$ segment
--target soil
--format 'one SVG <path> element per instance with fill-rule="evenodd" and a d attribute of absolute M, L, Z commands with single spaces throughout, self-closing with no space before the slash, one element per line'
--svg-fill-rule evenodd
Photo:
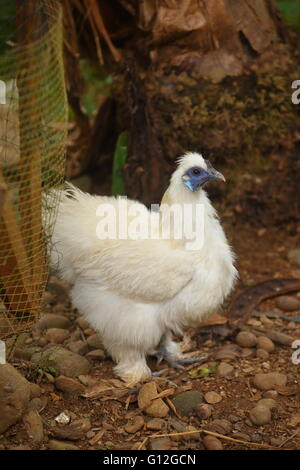
<path fill-rule="evenodd" d="M 216 353 L 226 345 L 236 345 L 235 337 L 239 330 L 255 331 L 265 325 L 258 312 L 245 322 L 243 318 L 233 321 L 225 318 L 228 302 L 218 318 L 223 325 L 214 324 L 189 331 L 190 340 L 186 351 L 198 356 L 208 355 L 206 364 L 187 366 L 179 372 L 170 367 L 162 377 L 155 379 L 159 392 L 169 389 L 169 396 L 163 400 L 169 405 L 174 394 L 188 390 L 199 391 L 203 396 L 209 391 L 217 392 L 221 398 L 219 402 L 211 405 L 213 414 L 204 420 L 195 409 L 187 416 L 183 416 L 171 406 L 168 416 L 163 418 L 164 426 L 161 431 L 148 430 L 145 424 L 137 432 L 129 433 L 124 429 L 128 421 L 135 416 L 143 416 L 145 423 L 153 418 L 138 408 L 137 396 L 141 383 L 133 390 L 127 390 L 113 375 L 113 361 L 108 357 L 103 360 L 92 360 L 93 366 L 90 375 L 100 383 L 106 381 L 113 387 L 111 391 L 93 399 L 81 396 L 72 398 L 57 389 L 51 379 L 51 373 L 39 380 L 30 361 L 13 357 L 9 360 L 30 382 L 38 382 L 42 390 L 42 408 L 39 412 L 44 426 L 44 440 L 37 444 L 29 437 L 23 422 L 16 423 L 0 436 L 0 449 L 26 448 L 31 449 L 47 449 L 51 438 L 61 440 L 53 436 L 51 430 L 55 423 L 54 418 L 63 411 L 70 415 L 72 420 L 79 418 L 90 418 L 91 428 L 82 439 L 64 441 L 71 443 L 81 449 L 122 449 L 155 448 L 154 435 L 175 433 L 173 421 L 179 422 L 183 431 L 188 426 L 220 434 L 219 439 L 224 449 L 261 449 L 263 445 L 284 449 L 300 449 L 300 417 L 299 406 L 300 402 L 299 365 L 293 364 L 291 358 L 293 350 L 288 346 L 275 343 L 275 349 L 266 360 L 256 356 L 256 349 L 239 348 L 236 357 L 229 359 L 215 359 Z M 300 231 L 293 226 L 269 227 L 265 230 L 257 229 L 251 223 L 242 225 L 225 219 L 225 228 L 235 250 L 240 277 L 233 296 L 250 286 L 262 281 L 277 278 L 300 278 L 300 269 L 290 264 L 287 257 L 289 250 L 300 246 Z M 281 372 L 287 376 L 287 386 L 279 388 L 275 394 L 276 408 L 271 410 L 272 416 L 270 422 L 260 426 L 254 425 L 249 419 L 250 412 L 265 393 L 253 385 L 254 375 L 261 372 Z M 71 333 L 79 330 L 80 340 L 92 335 L 94 330 L 79 328 L 75 320 L 78 314 L 73 310 L 67 295 L 54 298 L 53 289 L 48 295 L 44 311 L 66 315 L 72 322 Z M 186 434 L 179 437 L 166 437 L 162 445 L 170 449 L 204 449 L 203 439 L 206 433 L 201 433 L 200 438 Z M 300 324 L 279 318 L 269 317 L 269 328 L 289 335 L 295 339 L 300 339 Z M 222 377 L 214 372 L 221 361 L 234 367 L 233 375 Z M 273 311 L 276 307 L 276 297 L 259 304 L 256 310 L 261 313 Z M 34 330 L 27 335 L 27 344 L 40 346 L 43 335 Z M 230 423 L 223 429 L 213 421 L 223 419 Z M 151 370 L 157 370 L 155 359 L 149 359 Z M 298 315 L 299 311 L 281 313 L 287 316 Z M 53 275 L 50 282 L 60 282 Z M 300 291 L 292 296 L 300 298 Z M 167 364 L 161 364 L 158 368 L 165 368 Z"/>

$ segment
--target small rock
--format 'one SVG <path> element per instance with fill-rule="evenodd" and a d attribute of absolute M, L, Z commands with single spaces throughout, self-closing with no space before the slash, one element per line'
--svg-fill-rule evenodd
<path fill-rule="evenodd" d="M 230 433 L 232 429 L 232 425 L 231 422 L 225 419 L 215 419 L 210 423 L 209 428 L 210 431 L 216 432 L 220 434 L 225 434 L 225 435 Z"/>
<path fill-rule="evenodd" d="M 28 404 L 30 397 L 30 384 L 14 367 L 9 364 L 2 364 L 0 367 L 0 406 L 1 410 L 0 415 L 0 434 L 2 433 L 21 418 Z"/>
<path fill-rule="evenodd" d="M 40 442 L 43 440 L 44 436 L 43 423 L 41 418 L 39 414 L 36 410 L 31 410 L 24 416 L 23 421 L 25 425 L 26 430 L 29 437 L 31 439 L 35 442 Z"/>
<path fill-rule="evenodd" d="M 236 341 L 239 346 L 244 347 L 250 348 L 256 346 L 257 340 L 256 336 L 252 333 L 247 331 L 240 331 L 236 337 Z"/>
<path fill-rule="evenodd" d="M 30 398 L 37 398 L 41 396 L 42 391 L 39 385 L 34 383 L 30 383 Z"/>
<path fill-rule="evenodd" d="M 203 443 L 204 445 L 207 450 L 223 450 L 223 446 L 220 440 L 213 436 L 208 435 L 203 438 Z"/>
<path fill-rule="evenodd" d="M 70 334 L 66 329 L 58 328 L 51 328 L 47 329 L 45 337 L 47 341 L 51 343 L 60 344 L 64 342 L 65 340 L 69 338 Z"/>
<path fill-rule="evenodd" d="M 255 353 L 255 350 L 252 348 L 245 348 L 247 347 L 243 348 L 242 353 L 242 358 L 247 358 L 254 357 Z"/>
<path fill-rule="evenodd" d="M 57 389 L 62 391 L 68 395 L 71 396 L 75 396 L 80 394 L 84 392 L 85 391 L 85 387 L 78 381 L 72 378 L 61 375 L 55 379 L 55 385 Z"/>
<path fill-rule="evenodd" d="M 238 432 L 234 434 L 234 437 L 238 439 L 250 442 L 251 440 L 250 436 L 247 434 L 242 432 Z"/>
<path fill-rule="evenodd" d="M 67 347 L 69 350 L 77 354 L 81 355 L 85 355 L 89 350 L 89 349 L 88 345 L 86 341 L 78 340 L 76 341 L 72 341 L 68 342 Z"/>
<path fill-rule="evenodd" d="M 273 352 L 275 350 L 275 346 L 272 340 L 265 336 L 259 336 L 257 339 L 257 349 L 261 349 L 266 351 L 269 353 Z"/>
<path fill-rule="evenodd" d="M 79 450 L 79 448 L 77 446 L 70 443 L 56 440 L 50 440 L 48 443 L 48 449 L 53 450 Z"/>
<path fill-rule="evenodd" d="M 214 354 L 214 358 L 217 360 L 229 359 L 233 359 L 233 360 L 240 356 L 241 352 L 240 351 L 240 347 L 234 344 L 229 344 L 231 345 L 226 345 L 221 348 Z"/>
<path fill-rule="evenodd" d="M 207 392 L 204 396 L 205 399 L 207 403 L 211 404 L 215 404 L 220 402 L 222 399 L 221 394 L 220 396 L 217 392 L 211 391 L 212 392 Z"/>
<path fill-rule="evenodd" d="M 99 360 L 104 360 L 106 357 L 106 355 L 104 351 L 100 349 L 94 349 L 86 354 L 86 357 L 90 359 Z"/>
<path fill-rule="evenodd" d="M 249 415 L 249 417 L 252 423 L 256 425 L 264 425 L 270 422 L 271 420 L 271 412 L 270 408 L 262 404 L 257 404 L 251 411 Z"/>
<path fill-rule="evenodd" d="M 88 373 L 91 369 L 91 365 L 87 359 L 66 349 L 59 346 L 55 346 L 57 347 L 50 348 L 40 353 L 37 353 L 32 356 L 32 362 L 41 366 L 46 365 L 51 367 L 55 370 L 57 374 L 63 375 L 74 378 L 80 375 L 84 375 Z"/>
<path fill-rule="evenodd" d="M 87 342 L 90 348 L 95 349 L 103 349 L 103 344 L 101 338 L 99 334 L 93 334 L 87 338 Z"/>
<path fill-rule="evenodd" d="M 257 405 L 263 405 L 271 409 L 277 408 L 277 404 L 275 400 L 271 398 L 262 398 L 264 399 L 260 399 L 257 403 Z"/>
<path fill-rule="evenodd" d="M 211 405 L 207 404 L 199 404 L 195 406 L 194 409 L 198 417 L 202 420 L 206 420 L 210 417 L 212 413 L 212 409 Z"/>
<path fill-rule="evenodd" d="M 43 404 L 42 400 L 39 397 L 31 399 L 29 403 L 28 404 L 28 410 L 34 410 L 38 412 L 43 408 Z"/>
<path fill-rule="evenodd" d="M 257 357 L 263 360 L 265 360 L 269 358 L 269 354 L 266 350 L 262 349 L 257 349 L 256 354 Z"/>
<path fill-rule="evenodd" d="M 151 438 L 150 441 L 150 449 L 153 450 L 170 450 L 172 443 L 169 437 L 163 437 L 161 438 Z"/>
<path fill-rule="evenodd" d="M 201 437 L 201 435 L 198 431 L 197 433 L 197 428 L 191 425 L 189 425 L 185 427 L 184 431 L 187 432 L 192 433 L 190 434 L 183 435 L 184 440 L 188 441 L 191 440 L 199 440 Z"/>
<path fill-rule="evenodd" d="M 94 378 L 94 377 L 87 375 L 79 375 L 78 378 L 80 382 L 84 385 L 88 387 L 92 387 L 93 386 L 97 383 L 97 379 Z"/>
<path fill-rule="evenodd" d="M 275 390 L 269 390 L 263 393 L 263 395 L 264 398 L 269 398 L 274 399 L 278 397 L 278 392 Z"/>
<path fill-rule="evenodd" d="M 240 417 L 239 417 L 235 415 L 230 414 L 229 416 L 228 414 L 228 420 L 232 423 L 238 423 L 236 422 L 240 421 Z"/>
<path fill-rule="evenodd" d="M 233 373 L 234 369 L 235 368 L 231 365 L 227 363 L 223 362 L 221 362 L 217 369 L 217 375 L 222 377 L 226 377 L 231 375 Z"/>
<path fill-rule="evenodd" d="M 300 300 L 295 297 L 291 296 L 281 296 L 276 299 L 276 303 L 277 307 L 284 311 L 291 311 L 300 310 Z"/>
<path fill-rule="evenodd" d="M 85 317 L 81 316 L 79 316 L 75 321 L 76 324 L 83 330 L 90 328 L 90 324 L 89 323 L 86 319 Z"/>
<path fill-rule="evenodd" d="M 69 329 L 71 327 L 71 323 L 69 319 L 63 315 L 53 314 L 49 313 L 51 314 L 45 314 L 42 316 L 37 324 L 37 327 L 41 330 L 53 328 L 65 329 Z"/>
<path fill-rule="evenodd" d="M 255 327 L 260 327 L 262 326 L 262 322 L 260 320 L 253 318 L 249 318 L 251 319 L 247 320 L 247 325 Z"/>
<path fill-rule="evenodd" d="M 145 410 L 146 414 L 150 416 L 159 418 L 163 418 L 167 416 L 169 412 L 169 408 L 168 407 L 160 397 L 159 399 L 152 400 L 152 403 Z"/>
<path fill-rule="evenodd" d="M 278 387 L 282 387 L 286 385 L 287 381 L 287 377 L 285 374 L 277 372 L 272 372 L 268 373 L 262 373 L 256 374 L 253 380 L 254 384 L 258 389 L 263 390 L 268 390 L 275 389 Z"/>
<path fill-rule="evenodd" d="M 157 431 L 162 430 L 165 426 L 166 422 L 163 419 L 159 418 L 154 418 L 150 420 L 146 423 L 146 425 L 147 429 Z"/>
<path fill-rule="evenodd" d="M 50 430 L 52 435 L 59 438 L 71 440 L 77 440 L 85 438 L 87 433 L 91 428 L 91 421 L 87 418 L 79 418 L 66 425 L 51 427 Z"/>
<path fill-rule="evenodd" d="M 282 444 L 282 440 L 281 438 L 277 438 L 271 437 L 270 440 L 270 444 L 273 446 L 277 447 L 281 445 Z"/>
<path fill-rule="evenodd" d="M 266 329 L 272 328 L 273 326 L 273 320 L 272 320 L 265 315 L 263 315 L 260 317 L 263 324 Z"/>
<path fill-rule="evenodd" d="M 153 399 L 158 395 L 156 383 L 153 381 L 149 382 L 148 382 L 143 385 L 142 386 L 138 394 L 138 405 L 141 410 L 143 410 L 150 405 Z"/>
<path fill-rule="evenodd" d="M 124 428 L 126 432 L 134 434 L 135 433 L 144 427 L 144 418 L 141 416 L 136 416 L 130 420 L 125 426 Z"/>
<path fill-rule="evenodd" d="M 299 267 L 300 267 L 300 250 L 299 248 L 297 249 L 293 249 L 288 252 L 288 258 L 290 262 L 291 263 L 296 266 Z"/>
<path fill-rule="evenodd" d="M 194 409 L 196 406 L 203 402 L 203 399 L 202 394 L 196 391 L 186 391 L 175 395 L 172 399 L 172 401 L 176 409 L 180 414 L 184 416 L 188 416 Z"/>

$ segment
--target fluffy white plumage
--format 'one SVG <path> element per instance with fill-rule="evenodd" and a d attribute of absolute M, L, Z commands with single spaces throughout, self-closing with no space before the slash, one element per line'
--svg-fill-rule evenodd
<path fill-rule="evenodd" d="M 149 377 L 151 372 L 146 362 L 147 355 L 154 354 L 159 350 L 164 350 L 167 359 L 174 360 L 181 357 L 177 343 L 172 341 L 172 332 L 180 333 L 187 327 L 196 326 L 217 310 L 232 288 L 237 272 L 233 264 L 233 256 L 216 213 L 202 187 L 195 191 L 190 190 L 183 182 L 182 178 L 190 168 L 196 167 L 207 170 L 207 162 L 198 153 L 189 153 L 180 159 L 178 167 L 172 176 L 170 184 L 162 200 L 162 204 L 204 204 L 204 243 L 202 248 L 196 251 L 186 250 L 187 239 L 175 240 L 173 236 L 168 240 L 99 239 L 96 235 L 96 226 L 100 219 L 95 214 L 100 204 L 112 204 L 117 210 L 118 200 L 113 197 L 91 196 L 70 185 L 62 194 L 52 240 L 51 263 L 60 271 L 61 278 L 73 284 L 71 295 L 74 306 L 87 318 L 93 328 L 100 332 L 104 345 L 116 363 L 115 373 L 129 383 L 133 384 Z M 140 203 L 139 208 L 149 219 L 157 216 Z M 127 201 L 131 205 L 137 201 Z"/>

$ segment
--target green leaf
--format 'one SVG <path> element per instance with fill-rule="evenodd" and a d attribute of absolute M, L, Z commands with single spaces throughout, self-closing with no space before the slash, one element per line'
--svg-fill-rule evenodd
<path fill-rule="evenodd" d="M 114 154 L 113 164 L 112 179 L 112 195 L 116 196 L 117 195 L 123 195 L 125 191 L 124 181 L 122 171 L 128 155 L 128 150 L 127 150 L 129 135 L 127 131 L 123 131 L 119 136 L 117 140 L 116 147 Z"/>

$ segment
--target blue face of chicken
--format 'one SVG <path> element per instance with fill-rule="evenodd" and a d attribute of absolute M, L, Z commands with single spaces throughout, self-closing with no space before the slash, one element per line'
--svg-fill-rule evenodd
<path fill-rule="evenodd" d="M 208 181 L 218 179 L 225 181 L 224 177 L 221 173 L 214 169 L 208 160 L 206 160 L 207 170 L 198 166 L 193 167 L 188 170 L 182 177 L 183 182 L 190 190 L 194 192 L 198 190 L 199 188 L 204 186 Z"/>

